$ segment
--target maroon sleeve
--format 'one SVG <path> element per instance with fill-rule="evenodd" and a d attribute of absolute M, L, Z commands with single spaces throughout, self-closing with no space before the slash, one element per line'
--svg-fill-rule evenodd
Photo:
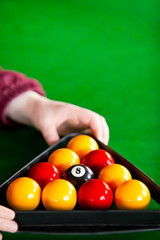
<path fill-rule="evenodd" d="M 5 109 L 9 102 L 11 102 L 14 98 L 23 93 L 29 90 L 32 90 L 44 96 L 46 94 L 45 93 L 41 85 L 37 80 L 30 78 L 28 78 L 23 74 L 16 72 L 8 70 L 3 70 L 1 67 L 0 70 L 0 125 L 9 125 L 12 123 L 5 117 L 4 113 Z"/>

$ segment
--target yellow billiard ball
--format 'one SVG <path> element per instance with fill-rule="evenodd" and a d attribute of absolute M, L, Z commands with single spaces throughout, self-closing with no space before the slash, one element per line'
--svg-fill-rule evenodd
<path fill-rule="evenodd" d="M 15 210 L 33 210 L 37 208 L 40 202 L 41 198 L 41 189 L 38 183 L 32 179 L 27 177 L 22 177 L 15 179 L 9 186 L 6 193 L 6 195 L 7 201 L 10 207 Z"/>
<path fill-rule="evenodd" d="M 75 188 L 69 181 L 62 179 L 57 179 L 47 184 L 43 190 L 42 195 L 42 202 L 44 206 L 47 210 L 73 210 L 76 204 L 77 200 L 77 192 Z"/>
<path fill-rule="evenodd" d="M 98 176 L 98 178 L 102 180 L 107 183 L 111 187 L 113 191 L 121 184 L 127 181 L 132 179 L 132 177 L 128 169 L 120 164 L 112 164 L 103 168 L 100 172 Z"/>
<path fill-rule="evenodd" d="M 145 184 L 138 180 L 137 180 L 133 179 L 135 180 L 130 180 L 122 184 L 118 187 L 117 188 L 115 192 L 115 201 L 116 205 L 119 209 L 134 210 L 141 210 L 147 208 L 150 202 L 151 196 L 150 197 L 150 192 L 148 188 Z"/>
<path fill-rule="evenodd" d="M 81 160 L 86 154 L 87 154 L 93 150 L 99 149 L 98 143 L 97 143 L 95 139 L 87 135 L 79 135 L 75 137 L 74 137 L 68 142 L 67 147 L 68 148 L 72 150 L 77 153 Z"/>
<path fill-rule="evenodd" d="M 76 164 L 79 164 L 80 162 L 79 156 L 73 151 L 71 149 L 65 148 L 61 148 L 56 150 L 49 156 L 48 161 L 48 162 L 52 164 L 59 169 L 60 172 L 63 173 L 70 167 Z"/>

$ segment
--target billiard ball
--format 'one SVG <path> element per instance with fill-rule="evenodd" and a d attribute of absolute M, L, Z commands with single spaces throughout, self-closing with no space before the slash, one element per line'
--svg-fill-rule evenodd
<path fill-rule="evenodd" d="M 74 137 L 68 142 L 67 147 L 67 148 L 71 149 L 75 152 L 77 153 L 81 160 L 87 153 L 88 153 L 93 150 L 99 149 L 98 143 L 97 143 L 95 139 L 87 135 L 78 135 Z"/>
<path fill-rule="evenodd" d="M 38 183 L 32 179 L 27 177 L 22 177 L 15 179 L 9 186 L 7 189 L 6 196 L 7 201 L 10 207 L 15 210 L 33 210 L 37 208 L 40 202 L 41 198 L 41 189 Z"/>
<path fill-rule="evenodd" d="M 73 210 L 77 202 L 77 192 L 75 188 L 69 181 L 62 179 L 58 179 L 53 181 L 52 181 L 45 186 L 42 193 L 42 202 L 44 206 L 47 210 Z"/>
<path fill-rule="evenodd" d="M 68 169 L 67 170 L 63 176 L 63 178 L 64 178 L 70 182 L 77 188 L 78 188 L 85 182 L 94 178 L 94 174 L 92 170 L 88 167 L 81 164 L 77 164 L 73 166 Z"/>
<path fill-rule="evenodd" d="M 116 205 L 119 209 L 134 210 L 141 210 L 147 208 L 148 204 L 149 206 L 151 195 L 150 197 L 150 192 L 148 188 L 145 184 L 138 180 L 133 179 L 126 182 L 117 187 L 116 191 L 115 192 L 115 201 Z"/>
<path fill-rule="evenodd" d="M 113 191 L 115 191 L 115 190 L 118 186 L 126 181 L 131 180 L 132 178 L 131 174 L 128 169 L 120 164 L 112 164 L 107 166 L 101 170 L 98 176 L 98 179 L 100 179 L 104 181 L 109 184 Z"/>
<path fill-rule="evenodd" d="M 73 165 L 81 163 L 80 162 L 79 156 L 76 153 L 70 149 L 66 148 L 61 148 L 56 150 L 49 156 L 48 161 L 48 162 L 52 164 L 56 167 L 58 168 L 61 173 L 65 172 L 67 169 Z"/>
<path fill-rule="evenodd" d="M 86 210 L 106 210 L 110 208 L 112 204 L 113 200 L 113 194 L 112 190 L 108 184 L 99 179 L 93 179 L 84 183 L 80 188 L 78 192 L 78 202 L 80 206 L 81 209 Z"/>
<path fill-rule="evenodd" d="M 83 164 L 87 166 L 92 169 L 92 170 L 95 174 L 97 176 L 102 169 L 108 165 L 114 164 L 114 160 L 110 153 L 109 153 L 106 151 L 102 149 L 96 149 L 98 150 L 94 150 L 90 152 L 85 156 L 84 157 L 81 162 Z"/>
<path fill-rule="evenodd" d="M 47 162 L 42 162 L 35 164 L 29 171 L 29 172 L 27 176 L 33 179 L 40 185 L 41 189 L 43 189 L 49 182 L 60 178 L 60 171 L 54 166 L 51 163 Z"/>

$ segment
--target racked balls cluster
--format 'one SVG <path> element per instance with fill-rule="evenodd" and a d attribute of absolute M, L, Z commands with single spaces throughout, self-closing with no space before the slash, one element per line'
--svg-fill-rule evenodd
<path fill-rule="evenodd" d="M 113 201 L 119 209 L 137 210 L 144 209 L 150 204 L 150 193 L 146 185 L 140 181 L 133 179 L 127 168 L 119 164 L 115 163 L 114 158 L 107 151 L 100 149 L 96 141 L 91 137 L 87 135 L 78 135 L 70 140 L 65 148 L 61 148 L 54 151 L 49 157 L 47 162 L 41 162 L 34 165 L 29 171 L 27 177 L 21 177 L 14 180 L 9 186 L 7 190 L 6 196 L 9 206 L 15 210 L 33 210 L 37 208 L 41 201 L 45 209 L 50 210 L 73 210 L 77 204 L 82 210 L 106 210 L 112 207 Z"/>

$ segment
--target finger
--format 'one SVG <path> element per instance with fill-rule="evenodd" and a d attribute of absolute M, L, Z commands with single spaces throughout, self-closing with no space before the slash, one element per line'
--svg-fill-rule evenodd
<path fill-rule="evenodd" d="M 44 129 L 41 131 L 44 138 L 48 144 L 50 146 L 54 144 L 60 140 L 60 138 L 56 129 L 54 126 L 52 126 L 46 129 Z"/>
<path fill-rule="evenodd" d="M 103 141 L 103 134 L 102 123 L 100 119 L 100 115 L 97 114 L 91 111 L 85 111 L 80 117 L 80 123 L 90 128 L 94 136 L 101 141 Z"/>
<path fill-rule="evenodd" d="M 3 238 L 2 234 L 0 232 L 0 240 L 4 239 Z"/>
<path fill-rule="evenodd" d="M 1 231 L 10 232 L 12 233 L 17 232 L 18 228 L 18 224 L 14 221 L 10 221 L 5 219 L 0 218 L 0 229 Z"/>
<path fill-rule="evenodd" d="M 95 137 L 99 139 L 101 141 L 106 144 L 108 144 L 109 138 L 109 129 L 107 124 L 105 118 L 98 114 L 94 112 L 90 111 L 91 122 L 90 120 L 89 125 L 89 126 L 93 133 Z"/>
<path fill-rule="evenodd" d="M 10 209 L 0 205 L 0 218 L 8 219 L 9 220 L 13 220 L 15 217 L 15 212 L 14 211 Z"/>
<path fill-rule="evenodd" d="M 89 123 L 90 124 L 89 126 L 92 131 L 94 136 L 101 141 L 103 141 L 103 133 L 102 135 L 103 130 L 102 129 L 102 125 L 100 119 L 98 117 L 94 117 L 94 119 L 93 117 Z"/>
<path fill-rule="evenodd" d="M 102 127 L 103 142 L 104 144 L 108 145 L 109 139 L 109 128 L 106 121 L 104 117 L 100 116 Z"/>

